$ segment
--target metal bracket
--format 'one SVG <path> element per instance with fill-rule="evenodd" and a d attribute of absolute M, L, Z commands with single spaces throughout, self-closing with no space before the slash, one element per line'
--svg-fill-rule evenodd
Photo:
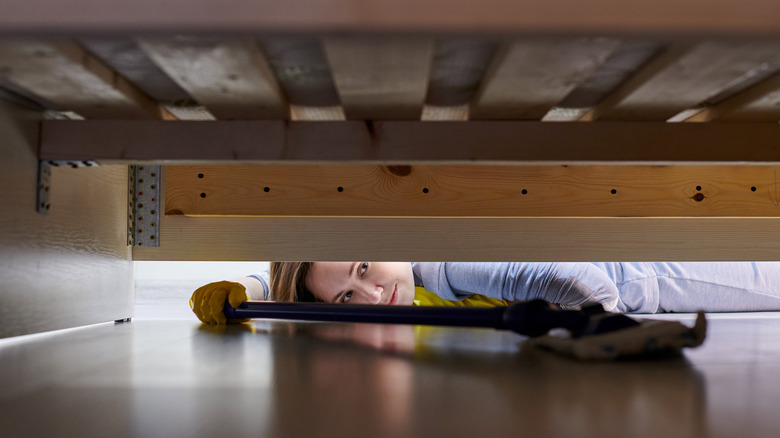
<path fill-rule="evenodd" d="M 159 220 L 161 165 L 134 165 L 129 167 L 128 196 L 129 211 L 128 218 L 128 246 L 142 246 L 159 247 Z"/>
<path fill-rule="evenodd" d="M 78 161 L 66 160 L 39 160 L 37 184 L 36 211 L 41 214 L 47 214 L 51 207 L 50 200 L 50 194 L 52 182 L 52 167 L 69 167 L 74 168 L 91 167 L 95 167 L 99 165 L 97 162 L 89 160 Z"/>

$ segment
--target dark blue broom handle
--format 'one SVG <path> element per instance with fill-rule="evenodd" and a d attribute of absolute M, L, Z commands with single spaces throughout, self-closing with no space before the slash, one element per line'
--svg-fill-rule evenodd
<path fill-rule="evenodd" d="M 396 306 L 359 305 L 320 303 L 291 303 L 256 301 L 246 301 L 235 309 L 226 302 L 225 315 L 228 319 L 258 318 L 342 322 L 386 323 L 395 324 L 413 324 L 476 327 L 503 328 L 502 317 L 507 307 L 476 308 L 472 307 Z"/>
<path fill-rule="evenodd" d="M 447 307 L 425 306 L 390 306 L 314 303 L 291 303 L 256 301 L 245 301 L 238 308 L 234 308 L 226 301 L 224 309 L 225 316 L 229 319 L 258 318 L 315 321 L 433 325 L 442 326 L 469 327 L 480 327 L 511 330 L 526 336 L 538 336 L 548 332 L 551 328 L 562 327 L 576 331 L 581 331 L 589 321 L 590 315 L 581 311 L 567 311 L 555 310 L 546 302 L 541 299 L 511 304 L 509 307 Z"/>

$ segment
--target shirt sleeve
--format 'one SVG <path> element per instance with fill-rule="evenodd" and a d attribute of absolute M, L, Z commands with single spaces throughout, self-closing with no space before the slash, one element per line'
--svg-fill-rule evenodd
<path fill-rule="evenodd" d="M 270 278 L 270 270 L 266 270 L 259 274 L 251 274 L 248 276 L 254 278 L 261 283 L 264 291 L 264 300 L 267 301 L 269 300 L 270 286 L 269 288 Z"/>
<path fill-rule="evenodd" d="M 524 300 L 541 299 L 566 306 L 579 306 L 590 303 L 600 303 L 608 310 L 614 309 L 618 301 L 618 291 L 615 284 L 604 271 L 589 263 L 448 263 L 416 263 L 412 266 L 415 273 L 422 281 L 425 288 L 445 299 L 462 300 L 474 294 L 478 294 L 501 300 Z"/>

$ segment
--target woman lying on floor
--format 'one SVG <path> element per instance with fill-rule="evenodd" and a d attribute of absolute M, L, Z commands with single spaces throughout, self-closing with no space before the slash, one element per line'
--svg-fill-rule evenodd
<path fill-rule="evenodd" d="M 226 323 L 222 308 L 226 299 L 235 307 L 246 299 L 258 300 L 400 305 L 497 306 L 520 300 L 542 299 L 566 308 L 599 302 L 608 311 L 639 313 L 711 311 L 709 312 L 780 310 L 780 262 L 682 263 L 477 263 L 441 262 L 271 262 L 270 281 L 259 275 L 208 284 L 195 291 L 189 304 L 204 323 Z"/>

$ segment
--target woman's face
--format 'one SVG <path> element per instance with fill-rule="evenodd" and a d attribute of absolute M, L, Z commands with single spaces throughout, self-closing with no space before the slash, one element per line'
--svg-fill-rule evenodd
<path fill-rule="evenodd" d="M 411 305 L 414 298 L 414 284 L 411 263 L 407 262 L 315 262 L 310 269 L 305 278 L 305 286 L 316 297 L 324 302 L 335 303 L 397 305 Z"/>

